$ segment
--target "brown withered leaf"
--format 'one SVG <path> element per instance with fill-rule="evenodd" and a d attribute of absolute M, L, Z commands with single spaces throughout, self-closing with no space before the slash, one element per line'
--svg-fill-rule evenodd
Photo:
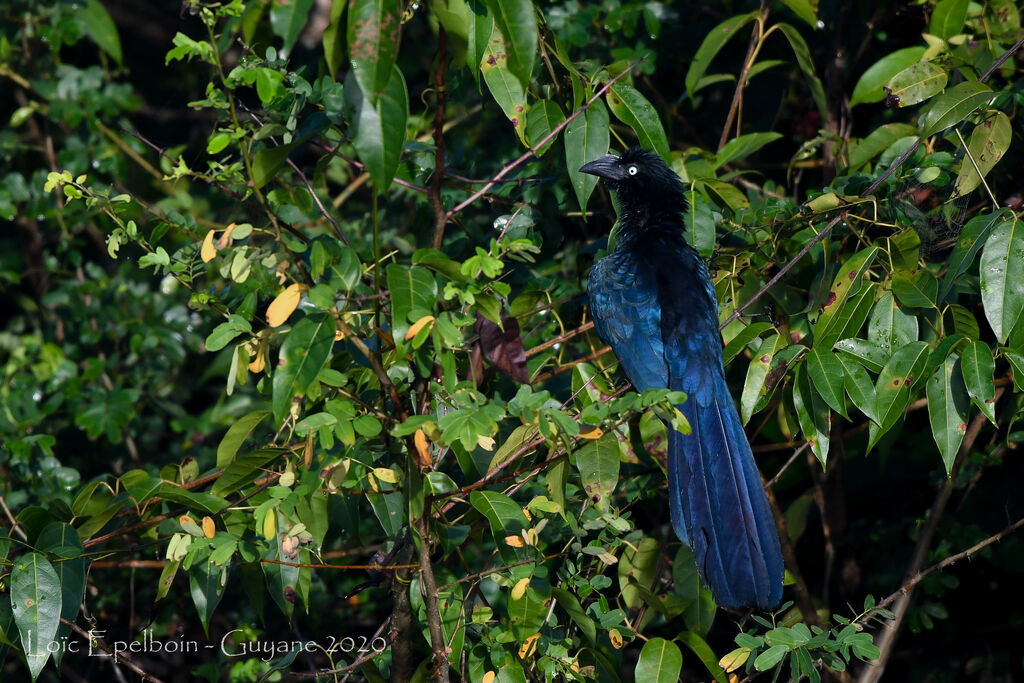
<path fill-rule="evenodd" d="M 524 347 L 520 335 L 518 321 L 503 310 L 501 315 L 502 327 L 478 314 L 474 330 L 479 336 L 479 345 L 485 357 L 503 372 L 520 383 L 530 383 Z"/>

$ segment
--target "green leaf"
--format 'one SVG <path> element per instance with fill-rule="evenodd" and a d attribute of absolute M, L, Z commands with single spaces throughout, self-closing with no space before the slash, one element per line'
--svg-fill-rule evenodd
<path fill-rule="evenodd" d="M 783 0 L 783 4 L 787 6 L 792 11 L 802 20 L 806 22 L 811 28 L 818 29 L 818 19 L 817 14 L 818 0 Z"/>
<path fill-rule="evenodd" d="M 329 22 L 323 34 L 322 42 L 324 57 L 332 79 L 337 79 L 337 72 L 345 56 L 344 41 L 347 28 L 343 20 L 344 12 L 348 2 L 331 2 Z M 247 42 L 252 42 L 251 38 L 247 38 Z M 257 6 L 261 3 L 253 3 Z"/>
<path fill-rule="evenodd" d="M 843 367 L 835 353 L 828 349 L 814 348 L 809 354 L 806 360 L 809 378 L 814 387 L 823 400 L 834 410 L 848 420 L 844 391 L 844 378 Z"/>
<path fill-rule="evenodd" d="M 660 544 L 656 539 L 649 537 L 644 537 L 636 544 L 626 548 L 623 552 L 617 565 L 617 571 L 622 600 L 630 609 L 640 608 L 644 603 L 642 591 L 649 591 L 653 584 L 658 561 L 660 556 Z"/>
<path fill-rule="evenodd" d="M 295 144 L 285 144 L 275 147 L 265 147 L 261 149 L 253 156 L 252 165 L 252 179 L 255 186 L 261 188 L 274 178 L 277 172 L 286 161 Z"/>
<path fill-rule="evenodd" d="M 61 522 L 53 522 L 42 530 L 35 543 L 36 549 L 57 555 L 62 561 L 56 562 L 54 567 L 61 589 L 61 604 L 60 617 L 74 622 L 79 613 L 85 592 L 87 563 L 84 557 L 85 552 L 81 541 L 76 531 L 71 525 Z M 71 628 L 60 623 L 55 640 L 59 642 L 71 633 Z M 61 648 L 54 652 L 54 658 L 58 668 L 65 650 Z"/>
<path fill-rule="evenodd" d="M 763 652 L 755 659 L 754 664 L 755 669 L 759 671 L 766 671 L 778 665 L 790 650 L 786 645 L 776 645 L 769 648 Z"/>
<path fill-rule="evenodd" d="M 1001 159 L 1009 147 L 1012 136 L 1011 124 L 1006 114 L 997 111 L 983 119 L 974 129 L 968 142 L 966 150 L 950 201 L 968 194 L 980 185 L 982 179 Z"/>
<path fill-rule="evenodd" d="M 218 351 L 223 348 L 231 341 L 240 334 L 251 333 L 251 327 L 250 323 L 239 315 L 231 314 L 226 322 L 220 324 L 210 333 L 206 339 L 205 346 L 207 351 Z"/>
<path fill-rule="evenodd" d="M 877 424 L 877 413 L 875 409 L 875 400 L 874 385 L 864 367 L 843 354 L 837 354 L 836 358 L 843 368 L 845 389 L 853 402 L 862 413 Z"/>
<path fill-rule="evenodd" d="M 209 623 L 223 595 L 226 581 L 227 566 L 219 567 L 204 557 L 192 565 L 189 570 L 190 592 L 205 632 L 209 635 Z"/>
<path fill-rule="evenodd" d="M 18 558 L 10 574 L 10 601 L 21 638 L 21 644 L 33 682 L 37 678 L 50 656 L 49 644 L 54 641 L 60 621 L 62 606 L 62 591 L 57 572 L 42 553 L 30 552 Z"/>
<path fill-rule="evenodd" d="M 786 23 L 780 23 L 775 25 L 787 38 L 797 60 L 798 65 L 806 80 L 813 99 L 820 113 L 824 115 L 827 111 L 827 104 L 823 87 L 821 82 L 815 74 L 813 63 L 807 43 L 795 27 Z"/>
<path fill-rule="evenodd" d="M 286 449 L 276 448 L 263 448 L 233 460 L 213 484 L 209 492 L 216 496 L 226 496 L 240 489 L 253 481 L 262 474 L 261 470 L 267 467 L 284 453 Z"/>
<path fill-rule="evenodd" d="M 962 32 L 967 17 L 969 0 L 940 0 L 932 13 L 929 25 L 929 33 L 945 40 Z"/>
<path fill-rule="evenodd" d="M 682 653 L 676 644 L 659 637 L 649 639 L 644 645 L 635 668 L 635 683 L 678 683 L 682 665 Z"/>
<path fill-rule="evenodd" d="M 740 400 L 742 423 L 746 424 L 750 419 L 759 400 L 765 393 L 766 380 L 772 364 L 772 358 L 788 345 L 783 335 L 775 334 L 762 342 L 749 365 Z"/>
<path fill-rule="evenodd" d="M 409 110 L 408 95 L 404 78 L 398 67 L 393 66 L 393 75 L 375 103 L 367 97 L 351 71 L 347 75 L 344 87 L 345 106 L 348 118 L 352 123 L 351 136 L 360 160 L 364 163 L 378 192 L 384 193 L 390 186 L 397 171 L 406 137 L 406 124 Z"/>
<path fill-rule="evenodd" d="M 531 147 L 535 147 L 563 122 L 565 117 L 561 110 L 556 103 L 550 100 L 541 100 L 528 110 L 526 133 L 528 143 Z M 536 154 L 540 156 L 549 149 L 557 137 L 553 137 L 536 150 Z"/>
<path fill-rule="evenodd" d="M 400 3 L 390 0 L 349 0 L 347 35 L 348 49 L 352 67 L 346 81 L 353 79 L 358 83 L 358 88 L 369 103 L 372 110 L 385 92 L 395 75 L 401 73 L 396 66 L 401 27 Z M 405 93 L 404 78 L 401 89 Z M 350 86 L 346 83 L 346 96 Z"/>
<path fill-rule="evenodd" d="M 903 413 L 909 403 L 912 386 L 920 380 L 920 376 L 928 359 L 929 347 L 925 342 L 918 341 L 909 343 L 896 351 L 880 373 L 875 385 L 876 401 L 876 410 L 879 421 L 879 426 L 884 433 L 894 426 Z"/>
<path fill-rule="evenodd" d="M 919 61 L 925 55 L 926 47 L 916 46 L 899 50 L 887 55 L 868 68 L 861 76 L 854 88 L 850 104 L 851 108 L 861 103 L 879 102 L 886 98 L 884 87 L 892 77 L 912 64 Z"/>
<path fill-rule="evenodd" d="M 609 433 L 598 440 L 588 442 L 574 453 L 574 463 L 580 474 L 581 484 L 586 496 L 603 507 L 614 490 L 619 477 L 619 448 L 618 441 L 614 434 Z"/>
<path fill-rule="evenodd" d="M 724 363 L 727 365 L 733 358 L 744 350 L 747 346 L 761 335 L 765 331 L 773 328 L 771 324 L 766 322 L 759 322 L 757 323 L 752 323 L 739 331 L 727 344 L 723 352 Z"/>
<path fill-rule="evenodd" d="M 526 89 L 511 68 L 509 61 L 508 47 L 504 37 L 497 24 L 495 23 L 480 64 L 480 70 L 486 84 L 494 99 L 511 122 L 520 140 L 526 145 L 526 118 L 529 108 L 526 95 Z"/>
<path fill-rule="evenodd" d="M 470 504 L 488 519 L 493 533 L 498 539 L 502 539 L 506 536 L 519 534 L 522 530 L 531 528 L 521 506 L 506 495 L 493 491 L 483 490 L 470 493 Z"/>
<path fill-rule="evenodd" d="M 872 372 L 880 372 L 888 360 L 891 354 L 876 343 L 861 339 L 849 338 L 838 341 L 833 348 L 846 354 L 855 359 Z"/>
<path fill-rule="evenodd" d="M 856 170 L 890 147 L 896 141 L 916 134 L 916 129 L 908 124 L 902 123 L 891 123 L 882 125 L 873 131 L 865 138 L 857 143 L 849 157 L 849 170 Z"/>
<path fill-rule="evenodd" d="M 991 231 L 1001 223 L 1011 220 L 1011 212 L 1007 209 L 1002 209 L 992 214 L 977 215 L 965 224 L 947 261 L 947 271 L 941 283 L 938 296 L 940 301 L 944 301 L 947 295 L 952 289 L 957 279 L 972 265 L 977 254 L 986 242 Z"/>
<path fill-rule="evenodd" d="M 1012 220 L 1006 220 L 997 225 L 985 243 L 979 266 L 982 303 L 987 319 L 1000 343 L 1004 343 L 1024 309 L 1024 229 L 1018 230 L 1019 220 L 1014 216 Z"/>
<path fill-rule="evenodd" d="M 783 137 L 781 133 L 769 132 L 767 133 L 752 133 L 729 140 L 716 155 L 714 166 L 716 170 L 722 166 L 746 158 L 768 144 Z"/>
<path fill-rule="evenodd" d="M 888 81 L 886 88 L 890 101 L 895 103 L 899 108 L 914 105 L 926 100 L 939 93 L 945 88 L 948 78 L 946 71 L 932 62 L 925 61 L 912 64 L 899 72 Z"/>
<path fill-rule="evenodd" d="M 810 444 L 812 451 L 822 465 L 826 466 L 828 453 L 830 445 L 830 434 L 831 414 L 828 406 L 821 398 L 808 379 L 808 374 L 803 364 L 797 368 L 793 386 L 793 400 L 798 422 L 805 437 Z"/>
<path fill-rule="evenodd" d="M 596 644 L 597 630 L 596 623 L 584 610 L 578 598 L 570 592 L 560 587 L 552 586 L 551 592 L 557 603 L 580 629 L 592 647 Z"/>
<path fill-rule="evenodd" d="M 479 89 L 479 81 L 480 69 L 494 26 L 494 20 L 483 0 L 466 0 L 467 6 L 467 34 L 466 61 Z"/>
<path fill-rule="evenodd" d="M 754 11 L 746 14 L 730 17 L 710 30 L 705 37 L 691 62 L 685 78 L 685 85 L 690 98 L 694 97 L 701 86 L 698 84 L 702 79 L 710 63 L 726 43 L 737 34 L 742 27 L 753 21 L 759 16 L 759 12 Z"/>
<path fill-rule="evenodd" d="M 994 96 L 990 87 L 977 81 L 964 81 L 950 88 L 943 94 L 935 99 L 927 109 L 919 118 L 918 122 L 922 137 L 929 137 L 963 121 L 979 107 L 990 101 Z"/>
<path fill-rule="evenodd" d="M 960 369 L 960 361 L 955 354 L 950 354 L 929 379 L 926 388 L 929 418 L 933 436 L 937 445 L 949 476 L 956 455 L 966 432 L 968 413 L 970 402 Z"/>
<path fill-rule="evenodd" d="M 718 658 L 708 644 L 701 636 L 694 632 L 688 631 L 684 631 L 677 636 L 677 640 L 688 647 L 702 662 L 717 683 L 728 683 L 728 678 L 725 672 L 718 662 Z"/>
<path fill-rule="evenodd" d="M 268 410 L 255 410 L 233 422 L 218 445 L 216 466 L 223 469 L 232 463 L 239 449 L 249 435 L 264 418 L 272 413 Z"/>
<path fill-rule="evenodd" d="M 863 283 L 863 278 L 878 252 L 878 247 L 870 247 L 856 253 L 845 262 L 836 276 L 813 329 L 816 346 L 830 347 L 838 336 L 842 324 L 844 305 L 848 298 L 859 291 Z"/>
<path fill-rule="evenodd" d="M 608 110 L 600 99 L 593 102 L 588 109 L 568 124 L 565 130 L 564 141 L 567 171 L 581 210 L 585 213 L 589 198 L 597 184 L 598 177 L 588 174 L 580 173 L 579 168 L 586 163 L 606 154 L 610 143 L 609 121 Z"/>
<path fill-rule="evenodd" d="M 314 0 L 285 0 L 284 2 L 272 1 L 270 9 L 270 18 L 271 28 L 274 34 L 283 40 L 283 49 L 285 53 L 290 52 L 309 19 Z"/>
<path fill-rule="evenodd" d="M 508 67 L 516 77 L 524 90 L 529 86 L 538 50 L 539 35 L 533 4 L 530 0 L 487 0 L 487 5 L 494 18 L 496 26 L 500 29 L 508 49 Z"/>
<path fill-rule="evenodd" d="M 937 308 L 938 282 L 933 274 L 927 270 L 921 270 L 911 275 L 898 274 L 893 277 L 892 284 L 892 291 L 903 305 L 913 308 Z"/>
<path fill-rule="evenodd" d="M 105 52 L 116 61 L 119 66 L 123 66 L 122 48 L 115 23 L 110 15 L 99 0 L 85 0 L 84 6 L 77 6 L 72 14 L 86 34 Z"/>
<path fill-rule="evenodd" d="M 279 355 L 279 363 L 273 377 L 273 411 L 276 424 L 280 424 L 288 414 L 292 404 L 293 396 L 304 395 L 328 360 L 335 340 L 336 328 L 333 319 L 328 315 L 311 315 L 301 319 L 284 338 Z"/>
<path fill-rule="evenodd" d="M 636 89 L 621 80 L 612 85 L 605 97 L 611 112 L 621 121 L 632 128 L 637 136 L 641 147 L 657 152 L 664 159 L 668 159 L 669 149 L 667 138 L 658 113 L 648 100 Z"/>
<path fill-rule="evenodd" d="M 387 283 L 391 300 L 392 328 L 391 332 L 397 344 L 403 344 L 406 333 L 413 322 L 412 317 L 416 318 L 433 313 L 438 293 L 435 277 L 427 268 L 418 266 L 408 267 L 392 264 L 387 267 L 386 274 Z"/>
<path fill-rule="evenodd" d="M 868 335 L 867 339 L 878 347 L 883 355 L 880 359 L 883 364 L 890 357 L 894 350 L 918 339 L 918 321 L 916 316 L 901 309 L 892 294 L 886 293 L 877 302 L 872 312 L 868 327 Z"/>
<path fill-rule="evenodd" d="M 715 238 L 716 222 L 712 204 L 702 198 L 694 191 L 688 189 L 686 193 L 689 207 L 684 216 L 684 223 L 686 227 L 686 240 L 704 259 L 710 259 L 715 249 Z"/>
<path fill-rule="evenodd" d="M 980 341 L 974 341 L 966 344 L 962 351 L 961 364 L 964 381 L 972 402 L 977 406 L 990 422 L 996 424 L 994 409 L 995 392 L 994 381 L 995 361 L 991 350 L 988 345 Z"/>

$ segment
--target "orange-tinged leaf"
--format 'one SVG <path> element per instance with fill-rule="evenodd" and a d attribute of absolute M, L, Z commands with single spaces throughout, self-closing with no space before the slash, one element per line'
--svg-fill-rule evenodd
<path fill-rule="evenodd" d="M 207 538 L 213 538 L 215 533 L 215 526 L 214 522 L 212 518 L 208 516 L 204 516 L 202 520 L 202 527 L 204 534 Z"/>
<path fill-rule="evenodd" d="M 178 518 L 179 524 L 183 526 L 187 523 L 195 524 L 195 522 L 189 515 L 183 515 Z"/>
<path fill-rule="evenodd" d="M 505 537 L 505 541 L 507 545 L 514 547 L 524 547 L 524 543 L 523 539 L 519 536 L 514 535 L 510 535 Z"/>
<path fill-rule="evenodd" d="M 617 649 L 621 649 L 623 645 L 623 639 L 621 635 L 617 629 L 611 629 L 609 632 L 609 639 L 613 647 Z"/>
<path fill-rule="evenodd" d="M 201 258 L 204 263 L 207 263 L 213 259 L 216 255 L 216 248 L 214 245 L 214 237 L 215 231 L 211 229 L 204 238 L 201 249 Z"/>
<path fill-rule="evenodd" d="M 429 445 L 429 442 L 425 433 L 422 429 L 417 429 L 414 435 L 414 442 L 421 467 L 428 468 L 432 465 L 432 458 Z"/>
<path fill-rule="evenodd" d="M 494 683 L 497 675 L 495 671 L 487 671 L 482 678 L 482 683 Z"/>
<path fill-rule="evenodd" d="M 266 317 L 268 324 L 272 327 L 277 327 L 284 323 L 297 307 L 301 298 L 304 286 L 296 283 L 289 286 L 276 297 L 267 308 Z"/>
<path fill-rule="evenodd" d="M 581 423 L 580 428 L 579 437 L 583 439 L 590 439 L 588 440 L 598 439 L 602 437 L 604 433 L 600 428 L 590 425 L 582 425 Z"/>
<path fill-rule="evenodd" d="M 524 596 L 530 583 L 530 577 L 523 577 L 517 581 L 511 591 L 510 596 L 512 600 L 519 600 Z"/>
<path fill-rule="evenodd" d="M 334 340 L 337 341 L 342 341 L 344 338 L 344 332 L 340 329 L 336 329 Z"/>
<path fill-rule="evenodd" d="M 233 221 L 226 229 L 218 240 L 217 245 L 219 249 L 225 249 L 229 244 L 230 236 L 236 225 Z"/>
<path fill-rule="evenodd" d="M 417 320 L 408 330 L 405 336 L 406 341 L 412 339 L 426 326 L 434 321 L 434 316 L 430 315 L 426 315 Z"/>
<path fill-rule="evenodd" d="M 536 649 L 536 644 L 540 636 L 538 632 L 526 638 L 521 646 L 519 653 L 520 658 L 525 658 L 533 654 Z"/>

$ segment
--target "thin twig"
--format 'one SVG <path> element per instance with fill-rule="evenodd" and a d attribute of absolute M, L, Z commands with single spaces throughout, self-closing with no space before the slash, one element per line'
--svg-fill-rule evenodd
<path fill-rule="evenodd" d="M 573 121 L 588 109 L 590 105 L 602 96 L 619 80 L 625 75 L 631 72 L 639 64 L 644 61 L 644 57 L 635 61 L 626 69 L 608 81 L 581 107 L 574 112 L 548 134 L 521 156 L 504 167 L 486 184 L 479 190 L 449 211 L 446 216 L 448 220 L 455 214 L 472 204 L 487 192 L 510 172 L 534 155 Z"/>
<path fill-rule="evenodd" d="M 161 679 L 145 671 L 134 662 L 131 656 L 121 649 L 116 652 L 93 633 L 86 631 L 74 622 L 65 618 L 61 618 L 60 622 L 82 637 L 86 639 L 89 644 L 89 650 L 90 656 L 97 656 L 92 649 L 96 649 L 102 651 L 115 660 L 115 664 L 122 664 L 141 677 L 142 681 L 150 681 L 154 683 L 164 683 Z"/>

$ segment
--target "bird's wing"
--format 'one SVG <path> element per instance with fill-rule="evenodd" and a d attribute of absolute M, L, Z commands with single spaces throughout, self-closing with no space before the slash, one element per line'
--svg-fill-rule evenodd
<path fill-rule="evenodd" d="M 667 387 L 669 379 L 661 330 L 661 312 L 656 281 L 649 268 L 626 255 L 617 254 L 600 260 L 591 269 L 588 284 L 588 298 L 597 334 L 610 345 L 621 362 L 628 377 L 637 390 Z"/>

